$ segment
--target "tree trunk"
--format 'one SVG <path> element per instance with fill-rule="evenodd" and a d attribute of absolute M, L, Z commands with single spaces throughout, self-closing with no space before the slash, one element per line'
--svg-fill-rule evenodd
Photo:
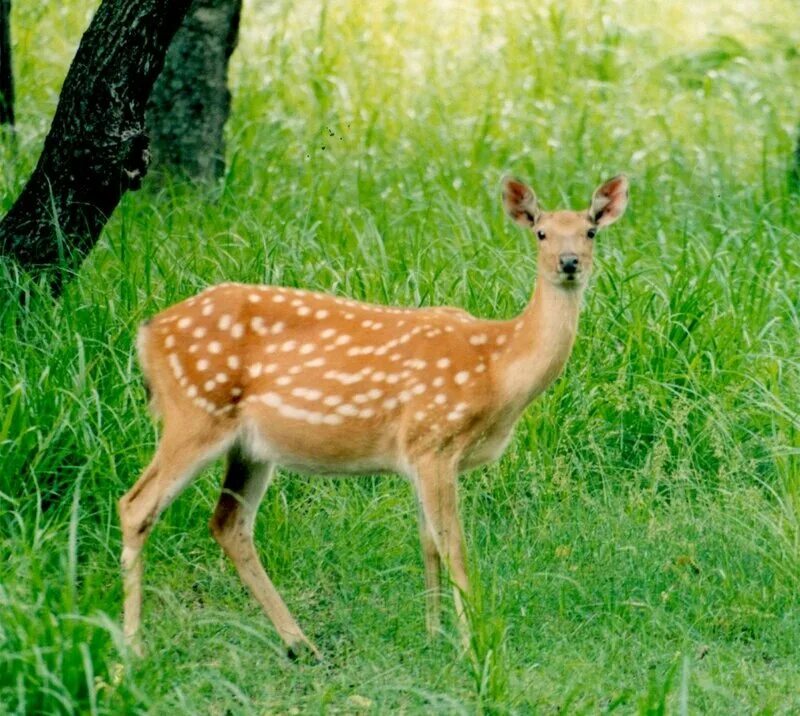
<path fill-rule="evenodd" d="M 208 182 L 221 177 L 225 170 L 223 129 L 229 114 L 231 97 L 227 84 L 228 61 L 236 45 L 241 11 L 241 0 L 193 0 L 185 21 L 175 36 L 168 52 L 163 71 L 154 87 L 148 107 L 147 123 L 155 167 L 179 172 L 193 179 Z"/>
<path fill-rule="evenodd" d="M 0 125 L 8 125 L 12 127 L 15 123 L 14 110 L 14 90 L 10 25 L 11 0 L 0 0 Z"/>
<path fill-rule="evenodd" d="M 144 121 L 147 98 L 162 67 L 167 49 L 190 5 L 190 0 L 102 0 L 79 46 L 64 83 L 54 118 L 36 168 L 11 210 L 0 224 L 0 253 L 14 258 L 25 268 L 37 273 L 55 266 L 54 289 L 57 294 L 66 270 L 76 267 L 94 245 L 101 230 L 126 190 L 138 188 L 148 168 L 149 150 Z"/>

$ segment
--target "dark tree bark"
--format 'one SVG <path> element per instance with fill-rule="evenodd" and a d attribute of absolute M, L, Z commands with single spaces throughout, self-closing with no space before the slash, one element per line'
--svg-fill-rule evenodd
<path fill-rule="evenodd" d="M 0 253 L 14 258 L 25 268 L 34 272 L 54 267 L 54 288 L 57 293 L 66 270 L 74 268 L 93 247 L 102 228 L 126 190 L 138 188 L 148 168 L 149 152 L 145 126 L 146 102 L 161 68 L 168 48 L 190 5 L 191 0 L 103 0 L 83 37 L 63 85 L 56 112 L 35 170 L 12 208 L 0 224 Z"/>
<path fill-rule="evenodd" d="M 11 43 L 10 24 L 11 0 L 0 0 L 0 124 L 13 126 L 15 122 L 14 111 L 14 90 Z"/>
<path fill-rule="evenodd" d="M 163 70 L 154 87 L 148 107 L 147 121 L 155 168 L 175 171 L 204 182 L 219 178 L 225 170 L 223 129 L 229 114 L 231 97 L 227 84 L 228 61 L 236 45 L 241 11 L 241 0 L 194 0 L 183 24 L 176 34 L 168 52 Z"/>

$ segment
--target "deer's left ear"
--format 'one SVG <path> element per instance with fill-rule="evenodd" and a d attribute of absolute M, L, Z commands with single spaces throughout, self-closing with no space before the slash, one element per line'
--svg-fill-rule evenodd
<path fill-rule="evenodd" d="M 626 176 L 618 175 L 606 182 L 595 190 L 589 211 L 589 219 L 600 228 L 611 224 L 624 214 L 628 201 L 628 181 Z"/>
<path fill-rule="evenodd" d="M 531 188 L 519 180 L 512 177 L 507 176 L 502 179 L 502 195 L 504 208 L 509 217 L 521 226 L 530 228 L 539 220 L 541 212 L 536 196 Z"/>

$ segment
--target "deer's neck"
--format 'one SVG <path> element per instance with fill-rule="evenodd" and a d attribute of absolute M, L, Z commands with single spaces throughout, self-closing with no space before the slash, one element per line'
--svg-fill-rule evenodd
<path fill-rule="evenodd" d="M 561 372 L 571 352 L 576 335 L 584 288 L 567 289 L 555 286 L 543 278 L 539 278 L 532 299 L 524 312 L 513 321 L 513 331 L 509 347 L 499 366 L 506 400 L 510 403 L 523 407 L 551 384 Z"/>

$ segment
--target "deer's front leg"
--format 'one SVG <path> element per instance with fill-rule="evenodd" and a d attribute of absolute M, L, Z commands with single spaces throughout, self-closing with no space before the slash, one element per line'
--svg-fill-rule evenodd
<path fill-rule="evenodd" d="M 469 627 L 463 601 L 470 594 L 466 566 L 463 533 L 458 513 L 457 494 L 457 476 L 454 461 L 431 458 L 420 462 L 417 466 L 415 483 L 420 503 L 429 535 L 448 571 L 453 585 L 454 601 L 465 646 L 469 640 Z"/>
<path fill-rule="evenodd" d="M 441 600 L 441 561 L 437 547 L 420 501 L 419 505 L 419 529 L 424 567 L 426 595 L 426 627 L 430 637 L 435 637 L 440 632 Z"/>

